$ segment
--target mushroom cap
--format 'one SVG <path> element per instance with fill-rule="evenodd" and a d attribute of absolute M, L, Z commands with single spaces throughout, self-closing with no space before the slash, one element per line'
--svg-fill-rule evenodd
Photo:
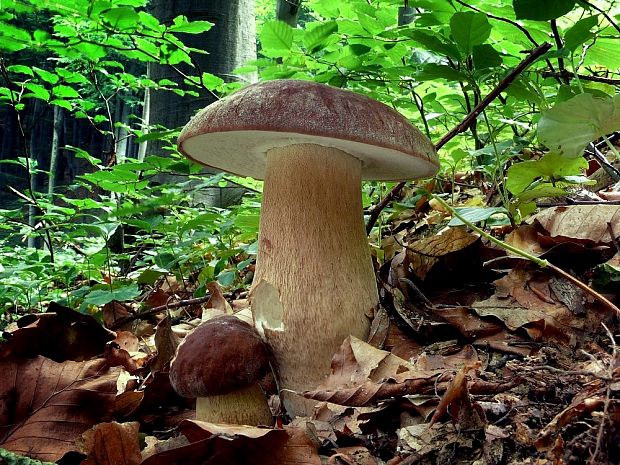
<path fill-rule="evenodd" d="M 242 176 L 264 179 L 266 168 L 266 155 L 269 149 L 296 144 L 315 144 L 336 148 L 358 158 L 362 163 L 362 178 L 370 180 L 405 180 L 432 176 L 440 166 L 433 143 L 399 113 L 385 104 L 353 92 L 308 81 L 294 80 L 273 80 L 248 86 L 204 108 L 185 126 L 178 141 L 180 151 L 198 163 Z"/>
<path fill-rule="evenodd" d="M 251 385 L 260 380 L 269 370 L 270 354 L 268 348 L 252 326 L 232 315 L 222 315 L 201 324 L 188 335 L 179 346 L 172 362 L 169 376 L 172 385 L 176 392 L 185 397 L 203 397 L 226 394 Z"/>

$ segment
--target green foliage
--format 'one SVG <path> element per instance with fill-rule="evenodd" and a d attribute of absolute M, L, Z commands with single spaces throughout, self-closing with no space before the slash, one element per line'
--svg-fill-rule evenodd
<path fill-rule="evenodd" d="M 146 127 L 137 114 L 130 123 L 117 121 L 108 104 L 117 94 L 139 107 L 147 88 L 190 96 L 206 91 L 224 94 L 239 85 L 192 67 L 191 53 L 203 53 L 183 45 L 182 35 L 207 32 L 214 24 L 178 17 L 164 24 L 147 12 L 146 0 L 74 1 L 5 0 L 0 16 L 0 105 L 11 107 L 23 117 L 35 107 L 61 107 L 71 115 L 87 121 L 114 145 L 116 129 L 122 124 L 137 142 L 158 141 L 171 152 L 168 157 L 149 156 L 110 163 L 99 155 L 77 147 L 65 147 L 65 153 L 81 159 L 89 168 L 76 182 L 53 195 L 25 192 L 23 197 L 37 200 L 34 226 L 23 219 L 32 205 L 27 201 L 0 210 L 0 311 L 6 323 L 22 310 L 42 309 L 53 299 L 89 313 L 114 300 L 136 300 L 145 285 L 152 285 L 162 276 L 175 275 L 181 283 L 191 283 L 195 295 L 205 294 L 205 284 L 214 279 L 231 288 L 247 285 L 249 268 L 256 254 L 260 193 L 246 195 L 241 204 L 224 210 L 197 204 L 201 189 L 234 182 L 260 192 L 260 183 L 220 175 L 202 176 L 200 168 L 183 159 L 173 146 L 179 128 Z M 537 199 L 563 195 L 584 182 L 584 148 L 592 141 L 620 128 L 617 86 L 565 78 L 572 73 L 619 78 L 620 52 L 614 5 L 608 0 L 597 2 L 600 12 L 579 1 L 418 0 L 413 23 L 398 25 L 398 2 L 392 0 L 364 1 L 309 0 L 304 3 L 309 20 L 297 28 L 272 20 L 265 1 L 261 3 L 260 58 L 247 69 L 258 69 L 261 79 L 309 79 L 363 93 L 396 108 L 436 142 L 455 126 L 534 48 L 554 35 L 550 20 L 556 20 L 559 37 L 553 50 L 522 73 L 477 119 L 469 130 L 448 142 L 440 152 L 444 176 L 454 188 L 457 170 L 479 171 L 481 185 L 496 193 L 501 204 L 458 210 L 471 222 L 519 221 L 535 210 Z M 156 83 L 144 75 L 148 62 L 184 68 L 185 90 L 166 78 Z M 371 183 L 363 194 L 366 208 L 378 200 L 393 184 Z M 33 176 L 39 169 L 25 153 L 6 161 Z M 49 238 L 48 249 L 37 250 L 25 246 L 28 237 Z M 182 175 L 183 181 L 175 184 L 153 183 L 162 173 Z M 412 207 L 413 198 L 390 211 Z M 113 245 L 121 237 L 121 248 Z"/>
<path fill-rule="evenodd" d="M 568 158 L 582 157 L 584 149 L 590 142 L 620 129 L 620 93 L 611 98 L 597 98 L 589 93 L 583 93 L 557 104 L 552 108 L 543 112 L 538 125 L 538 138 L 543 144 Z"/>
<path fill-rule="evenodd" d="M 0 457 L 6 465 L 54 465 L 50 462 L 43 462 L 23 456 L 20 456 L 4 449 L 0 448 Z"/>

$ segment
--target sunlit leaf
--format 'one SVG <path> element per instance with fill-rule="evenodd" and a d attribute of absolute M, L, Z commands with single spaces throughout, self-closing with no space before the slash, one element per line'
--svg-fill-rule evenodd
<path fill-rule="evenodd" d="M 485 14 L 468 11 L 455 13 L 450 20 L 450 27 L 452 36 L 461 49 L 461 50 L 470 55 L 474 46 L 483 44 L 489 37 L 492 28 Z"/>
<path fill-rule="evenodd" d="M 620 94 L 608 99 L 596 98 L 588 92 L 559 103 L 549 110 L 544 111 L 538 125 L 537 135 L 540 141 L 552 150 L 568 158 L 580 157 L 588 144 L 598 138 L 611 133 L 620 129 Z"/>
<path fill-rule="evenodd" d="M 281 57 L 286 56 L 290 53 L 293 41 L 293 30 L 287 23 L 280 21 L 272 21 L 264 24 L 260 35 L 260 39 L 262 46 L 261 52 L 266 56 L 273 57 Z"/>

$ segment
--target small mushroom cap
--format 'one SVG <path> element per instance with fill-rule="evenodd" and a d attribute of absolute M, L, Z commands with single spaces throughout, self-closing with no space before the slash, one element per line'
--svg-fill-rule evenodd
<path fill-rule="evenodd" d="M 175 357 L 172 361 L 169 375 L 171 383 L 176 392 L 185 397 L 203 397 L 226 394 L 251 385 L 260 380 L 269 370 L 269 350 L 253 327 L 231 315 L 223 315 L 207 321 L 199 326 L 185 338 L 178 348 Z"/>
<path fill-rule="evenodd" d="M 362 178 L 372 180 L 405 180 L 433 176 L 439 165 L 435 149 L 431 141 L 398 112 L 384 104 L 360 94 L 308 81 L 292 80 L 274 80 L 251 85 L 204 108 L 185 126 L 178 140 L 179 149 L 188 157 L 201 164 L 239 175 L 264 179 L 266 167 L 266 155 L 269 149 L 296 144 L 315 144 L 336 148 L 362 160 Z"/>

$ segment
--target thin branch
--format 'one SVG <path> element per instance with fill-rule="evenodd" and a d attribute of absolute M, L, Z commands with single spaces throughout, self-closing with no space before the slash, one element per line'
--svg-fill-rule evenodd
<path fill-rule="evenodd" d="M 503 92 L 521 73 L 549 50 L 553 46 L 548 43 L 544 43 L 531 51 L 528 56 L 517 65 L 507 76 L 503 78 L 491 92 L 483 99 L 476 106 L 463 120 L 463 121 L 445 135 L 434 147 L 438 150 L 448 142 L 459 134 L 466 131 L 473 123 L 482 111 L 491 104 L 493 100 Z M 407 182 L 400 182 L 371 210 L 366 228 L 367 233 L 370 233 L 383 209 L 400 194 L 406 183 Z"/>
<path fill-rule="evenodd" d="M 127 323 L 140 319 L 145 319 L 169 309 L 177 308 L 199 304 L 206 302 L 211 298 L 211 294 L 197 298 L 182 300 L 175 302 L 162 305 L 118 320 L 112 324 L 110 329 L 116 329 Z"/>
<path fill-rule="evenodd" d="M 586 0 L 580 0 L 580 2 L 597 11 L 605 17 L 605 18 L 610 24 L 613 27 L 620 33 L 620 26 L 616 23 L 613 20 L 604 10 Z"/>
<path fill-rule="evenodd" d="M 562 49 L 564 45 L 557 26 L 557 22 L 554 18 L 550 21 L 550 25 L 556 45 L 558 50 Z M 567 72 L 564 63 L 564 59 L 559 55 L 557 58 L 560 75 L 562 75 Z M 563 78 L 564 83 L 568 84 L 568 78 Z"/>
<path fill-rule="evenodd" d="M 539 44 L 534 38 L 528 30 L 517 22 L 510 19 L 499 16 L 494 15 L 490 13 L 483 11 L 478 8 L 468 4 L 461 0 L 453 0 L 465 7 L 473 10 L 477 12 L 482 13 L 493 19 L 510 24 L 522 32 L 525 36 L 536 48 Z M 554 68 L 550 60 L 546 59 L 547 64 L 550 70 L 554 72 Z"/>
<path fill-rule="evenodd" d="M 620 79 L 615 79 L 597 76 L 578 74 L 565 70 L 563 73 L 547 71 L 542 71 L 542 77 L 545 78 L 550 77 L 566 79 L 570 79 L 577 78 L 584 81 L 596 82 L 608 84 L 613 85 L 620 85 Z"/>

